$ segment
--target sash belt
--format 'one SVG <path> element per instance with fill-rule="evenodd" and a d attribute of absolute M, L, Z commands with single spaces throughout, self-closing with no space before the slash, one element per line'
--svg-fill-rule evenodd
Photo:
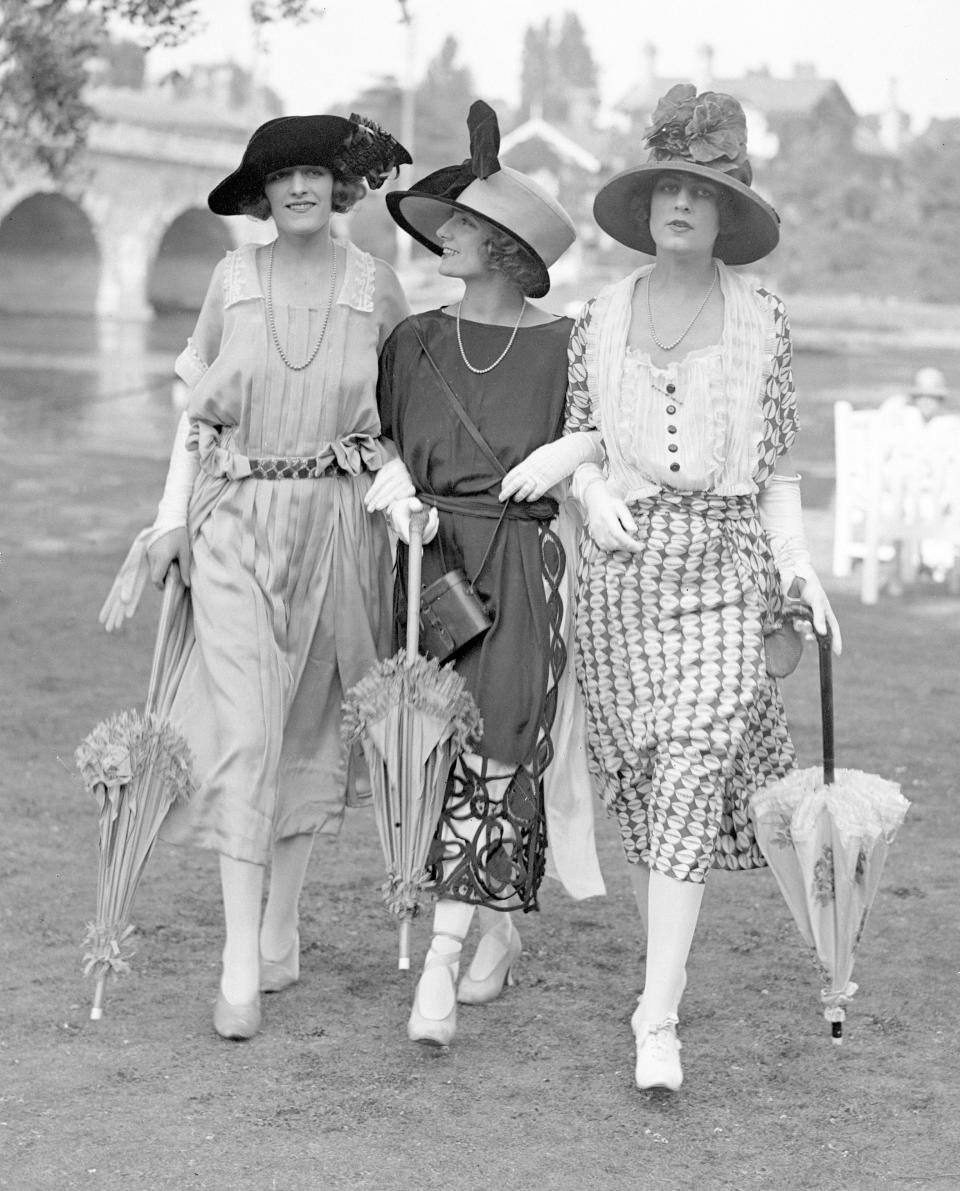
<path fill-rule="evenodd" d="M 435 495 L 421 492 L 417 495 L 424 505 L 437 508 L 438 511 L 471 517 L 498 520 L 503 516 L 510 520 L 545 522 L 552 520 L 557 516 L 558 506 L 555 501 L 545 498 L 532 502 L 502 501 L 482 496 L 460 497 Z"/>

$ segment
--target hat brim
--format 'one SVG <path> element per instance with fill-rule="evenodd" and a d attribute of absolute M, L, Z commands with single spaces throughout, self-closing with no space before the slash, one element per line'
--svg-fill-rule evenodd
<path fill-rule="evenodd" d="M 648 163 L 628 169 L 615 176 L 598 193 L 594 202 L 594 218 L 603 231 L 626 246 L 654 256 L 657 249 L 649 228 L 649 223 L 638 218 L 635 212 L 635 197 L 650 195 L 658 178 L 664 174 L 689 174 L 706 179 L 724 189 L 732 201 L 734 209 L 732 225 L 718 236 L 713 255 L 729 265 L 745 265 L 761 259 L 773 251 L 779 242 L 780 222 L 776 211 L 751 188 L 737 179 L 709 167 L 681 161 Z"/>
<path fill-rule="evenodd" d="M 548 269 L 541 257 L 530 245 L 504 224 L 452 198 L 429 195 L 415 188 L 407 191 L 394 191 L 386 195 L 386 205 L 391 216 L 400 227 L 419 243 L 437 255 L 442 255 L 443 247 L 437 236 L 438 229 L 450 216 L 450 210 L 462 211 L 505 234 L 524 252 L 537 275 L 536 285 L 527 290 L 527 297 L 540 298 L 549 292 L 551 282 Z"/>
<path fill-rule="evenodd" d="M 263 197 L 266 178 L 275 171 L 295 166 L 312 165 L 331 169 L 346 140 L 355 127 L 351 121 L 339 116 L 322 115 L 307 117 L 277 117 L 258 128 L 249 142 L 241 165 L 216 186 L 208 195 L 208 206 L 213 213 L 224 216 L 244 214 Z"/>

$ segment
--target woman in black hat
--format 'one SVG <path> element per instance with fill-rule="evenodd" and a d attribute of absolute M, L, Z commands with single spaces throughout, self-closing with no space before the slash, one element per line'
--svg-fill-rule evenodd
<path fill-rule="evenodd" d="M 187 807 L 173 810 L 162 835 L 219 851 L 226 929 L 215 1029 L 226 1039 L 250 1038 L 260 1027 L 260 991 L 278 991 L 299 979 L 298 900 L 314 835 L 337 834 L 348 788 L 348 757 L 340 734 L 341 694 L 390 648 L 391 594 L 389 538 L 381 519 L 370 517 L 362 502 L 376 472 L 391 463 L 392 445 L 382 438 L 376 403 L 377 351 L 409 309 L 391 268 L 330 233 L 331 215 L 348 207 L 410 157 L 392 137 L 358 117 L 319 115 L 273 119 L 253 133 L 238 169 L 212 190 L 208 205 L 216 214 L 273 217 L 277 236 L 265 246 L 246 245 L 228 254 L 215 270 L 194 332 L 175 367 L 190 391 L 157 521 L 141 538 L 152 578 L 159 583 L 175 560 L 190 589 L 195 635 L 170 718 L 181 727 L 195 755 L 201 788 Z M 116 590 L 102 616 L 110 628 L 133 610 Z M 125 564 L 128 576 L 143 569 L 142 550 Z M 266 908 L 260 919 L 266 865 L 272 872 Z"/>
<path fill-rule="evenodd" d="M 637 1086 L 679 1088 L 682 1079 L 675 1025 L 708 868 L 743 870 L 763 865 L 748 813 L 752 791 L 793 767 L 794 758 L 778 684 L 773 632 L 782 620 L 783 593 L 796 581 L 820 632 L 829 627 L 839 653 L 840 631 L 805 549 L 797 473 L 789 454 L 797 429 L 788 320 L 781 299 L 729 267 L 759 260 L 777 245 L 780 224 L 774 210 L 752 190 L 743 110 L 734 98 L 680 84 L 659 101 L 647 139 L 649 160 L 614 177 L 597 195 L 593 212 L 601 228 L 620 242 L 656 257 L 585 305 L 572 336 L 568 432 L 599 428 L 606 451 L 605 466 L 581 466 L 572 483 L 588 519 L 579 566 L 578 675 L 587 706 L 593 775 L 618 823 L 647 937 L 645 987 L 633 1016 Z"/>
<path fill-rule="evenodd" d="M 431 509 L 423 561 L 424 588 L 460 567 L 490 611 L 490 627 L 454 654 L 453 663 L 480 707 L 484 736 L 475 751 L 459 757 L 450 775 L 437 841 L 438 902 L 432 939 L 408 1025 L 410 1040 L 446 1045 L 455 1034 L 457 1002 L 481 1003 L 499 996 L 522 949 L 510 910 L 535 908 L 545 865 L 544 777 L 557 744 L 551 733 L 567 660 L 562 631 L 565 554 L 556 530 L 557 500 L 546 491 L 585 458 L 598 458 L 598 436 L 583 435 L 554 444 L 562 428 L 570 319 L 556 317 L 527 302 L 549 289 L 548 267 L 575 241 L 570 217 L 549 193 L 527 176 L 499 165 L 497 116 L 480 101 L 470 110 L 471 159 L 427 177 L 410 190 L 388 195 L 388 209 L 401 227 L 441 257 L 440 272 L 465 283 L 461 301 L 408 319 L 394 331 L 381 355 L 379 395 L 382 426 L 397 444 L 420 499 L 392 492 L 389 477 L 374 484 L 367 507 L 385 509 L 402 539 L 408 540 L 409 513 L 422 502 Z M 470 969 L 458 980 L 461 947 L 478 905 L 484 932 Z M 594 859 L 586 856 L 578 896 L 603 890 Z M 585 765 L 581 789 L 587 818 L 579 843 L 593 843 Z M 461 402 L 472 429 L 456 407 Z"/>

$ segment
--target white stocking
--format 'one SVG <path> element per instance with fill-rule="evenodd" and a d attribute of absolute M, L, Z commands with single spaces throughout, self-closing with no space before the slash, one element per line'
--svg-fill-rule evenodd
<path fill-rule="evenodd" d="M 702 903 L 704 884 L 678 880 L 654 869 L 649 876 L 647 943 L 645 985 L 637 1013 L 638 1020 L 657 1023 L 676 1013 L 686 984 L 686 966 Z"/>
<path fill-rule="evenodd" d="M 250 1004 L 259 993 L 259 928 L 264 871 L 262 866 L 221 855 L 220 868 L 226 935 L 223 957 L 223 972 L 221 982 L 221 991 L 228 1002 L 235 1005 Z"/>
<path fill-rule="evenodd" d="M 313 833 L 297 835 L 278 841 L 274 844 L 268 896 L 260 931 L 260 952 L 267 959 L 278 961 L 289 955 L 297 931 L 299 901 L 313 845 Z"/>

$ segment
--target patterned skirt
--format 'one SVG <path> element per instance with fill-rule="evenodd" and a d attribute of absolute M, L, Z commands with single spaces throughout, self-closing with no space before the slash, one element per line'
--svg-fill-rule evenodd
<path fill-rule="evenodd" d="M 567 661 L 561 628 L 563 614 L 562 589 L 566 557 L 558 536 L 546 523 L 538 526 L 546 611 L 547 688 L 533 755 L 519 764 L 508 764 L 474 753 L 463 753 L 454 763 L 448 781 L 443 808 L 430 858 L 435 896 L 506 911 L 539 909 L 537 895 L 545 870 L 547 841 L 543 777 L 554 755 L 551 733 L 557 705 L 557 687 Z"/>
<path fill-rule="evenodd" d="M 579 563 L 577 634 L 577 671 L 587 710 L 591 771 L 609 808 L 617 816 L 626 857 L 681 880 L 702 882 L 711 866 L 735 870 L 764 866 L 747 809 L 753 792 L 793 768 L 795 757 L 777 681 L 765 673 L 764 638 L 782 609 L 782 597 L 769 546 L 758 519 L 755 498 L 665 491 L 631 505 L 644 546 L 641 554 L 602 551 L 585 533 Z"/>

